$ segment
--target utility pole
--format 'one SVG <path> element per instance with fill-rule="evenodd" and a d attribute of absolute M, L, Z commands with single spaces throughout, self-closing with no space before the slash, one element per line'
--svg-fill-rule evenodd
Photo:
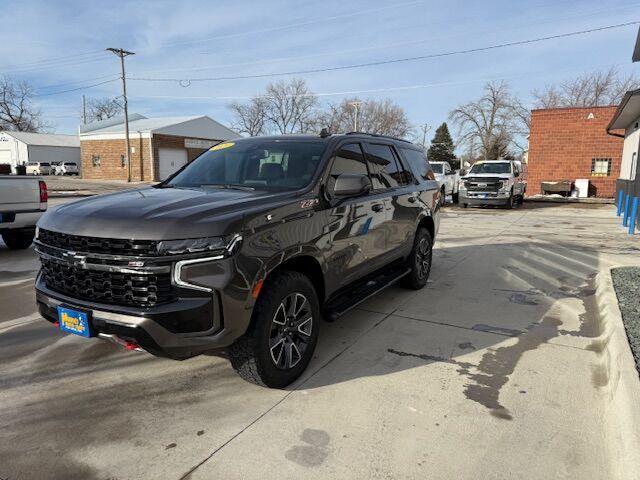
<path fill-rule="evenodd" d="M 86 125 L 87 121 L 86 120 L 86 99 L 84 93 L 82 96 L 82 120 L 84 125 Z"/>
<path fill-rule="evenodd" d="M 353 107 L 355 111 L 354 122 L 354 131 L 358 132 L 358 118 L 359 108 L 362 103 L 363 102 L 357 101 L 353 101 L 355 102 L 350 102 L 349 105 Z"/>
<path fill-rule="evenodd" d="M 125 124 L 125 138 L 126 156 L 125 156 L 128 166 L 128 182 L 131 182 L 132 178 L 132 170 L 130 158 L 130 143 L 129 132 L 128 111 L 128 107 L 126 87 L 125 67 L 124 62 L 124 57 L 135 54 L 134 53 L 123 49 L 107 48 L 106 50 L 111 52 L 120 57 L 121 63 L 121 75 L 123 91 L 123 97 Z"/>

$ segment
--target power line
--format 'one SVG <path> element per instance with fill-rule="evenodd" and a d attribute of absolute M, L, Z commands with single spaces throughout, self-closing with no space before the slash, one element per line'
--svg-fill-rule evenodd
<path fill-rule="evenodd" d="M 97 55 L 94 55 L 82 58 L 70 57 L 65 60 L 28 66 L 20 68 L 11 68 L 3 71 L 10 72 L 26 72 L 42 70 L 53 68 L 65 67 L 88 63 L 101 60 L 105 58 L 104 54 Z"/>
<path fill-rule="evenodd" d="M 312 20 L 260 29 L 246 31 L 242 31 L 230 34 L 222 35 L 195 40 L 162 44 L 158 48 L 165 48 L 179 46 L 192 45 L 212 41 L 247 36 L 255 34 L 271 33 L 277 31 L 329 22 L 335 20 L 354 17 L 360 17 L 365 14 L 400 8 L 425 2 L 425 0 L 414 0 L 407 2 L 375 8 L 360 10 L 356 12 L 329 16 L 320 16 L 316 19 Z M 145 50 L 150 50 L 150 47 Z"/>
<path fill-rule="evenodd" d="M 356 48 L 334 51 L 329 51 L 313 54 L 284 57 L 279 57 L 256 61 L 229 63 L 217 63 L 213 65 L 176 68 L 153 69 L 133 72 L 139 74 L 167 74 L 173 72 L 183 73 L 235 67 L 257 66 L 269 64 L 311 59 L 326 57 L 335 57 L 339 55 L 360 53 L 407 46 L 416 45 L 470 35 L 474 35 L 487 32 L 485 30 L 475 32 L 471 31 L 449 35 L 392 43 L 387 43 L 360 48 Z M 551 20 L 542 22 L 538 20 L 533 19 L 528 25 L 538 26 L 565 20 L 598 15 L 614 10 L 634 8 L 638 7 L 640 3 L 635 3 L 613 8 L 601 9 L 593 11 L 560 17 L 556 16 Z M 510 30 L 521 30 L 526 25 L 522 25 L 499 30 L 503 32 Z"/>
<path fill-rule="evenodd" d="M 25 63 L 6 66 L 0 68 L 4 71 L 9 71 L 18 70 L 24 68 L 29 68 L 34 66 L 48 64 L 76 58 L 90 55 L 94 55 L 98 53 L 104 53 L 101 51 L 88 51 L 74 54 L 51 58 L 43 59 Z"/>
<path fill-rule="evenodd" d="M 384 65 L 401 63 L 457 55 L 481 52 L 496 49 L 529 44 L 609 30 L 640 24 L 640 20 L 624 23 L 577 31 L 542 37 L 461 50 L 409 57 L 347 65 L 293 71 L 246 75 L 211 77 L 184 79 L 186 78 L 156 78 L 130 77 L 131 80 L 153 82 L 178 82 L 187 86 L 192 82 L 197 82 L 231 80 L 247 79 L 319 73 Z"/>
<path fill-rule="evenodd" d="M 86 89 L 91 88 L 110 83 L 117 81 L 121 78 L 119 77 L 117 78 L 93 84 L 81 86 L 76 88 L 40 94 L 34 94 L 33 97 L 42 97 L 55 95 L 67 93 Z"/>
<path fill-rule="evenodd" d="M 344 96 L 349 95 L 366 94 L 412 90 L 437 87 L 463 85 L 524 77 L 549 74 L 549 70 L 545 70 L 531 71 L 499 77 L 489 77 L 475 78 L 468 80 L 441 82 L 400 86 L 343 91 L 285 95 L 290 98 L 303 96 L 314 97 Z M 216 100 L 220 101 L 239 100 L 248 100 L 255 97 L 267 99 L 268 95 L 263 95 L 210 96 L 158 95 L 135 95 L 136 98 L 163 99 L 200 100 Z M 562 73 L 566 73 L 583 72 L 595 69 L 615 67 L 620 67 L 627 64 L 602 64 L 578 69 L 554 70 L 553 74 Z"/>

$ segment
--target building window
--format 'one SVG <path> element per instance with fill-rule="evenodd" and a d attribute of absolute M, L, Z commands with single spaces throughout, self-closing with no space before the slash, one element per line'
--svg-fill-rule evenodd
<path fill-rule="evenodd" d="M 93 167 L 100 167 L 101 161 L 100 156 L 98 155 L 92 155 L 92 163 Z"/>
<path fill-rule="evenodd" d="M 611 172 L 612 162 L 612 158 L 592 158 L 591 175 L 594 176 L 610 176 Z"/>

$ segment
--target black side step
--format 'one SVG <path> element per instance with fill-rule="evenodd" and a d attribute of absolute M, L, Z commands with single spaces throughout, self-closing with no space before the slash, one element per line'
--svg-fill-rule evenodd
<path fill-rule="evenodd" d="M 409 273 L 411 269 L 404 266 L 396 266 L 392 268 L 387 269 L 354 284 L 354 286 L 340 293 L 336 296 L 332 298 L 325 304 L 323 312 L 325 320 L 332 322 L 372 296 L 387 287 L 393 284 Z"/>

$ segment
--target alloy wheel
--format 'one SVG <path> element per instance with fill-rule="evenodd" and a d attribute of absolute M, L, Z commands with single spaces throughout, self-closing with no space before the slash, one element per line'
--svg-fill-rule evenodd
<path fill-rule="evenodd" d="M 277 368 L 284 370 L 292 369 L 302 359 L 312 337 L 313 321 L 311 305 L 308 299 L 302 293 L 292 293 L 283 299 L 276 311 L 271 324 L 269 344 L 271 358 Z"/>
<path fill-rule="evenodd" d="M 417 265 L 418 275 L 423 280 L 428 274 L 430 269 L 431 261 L 431 245 L 427 238 L 423 237 L 419 241 L 416 252 L 416 261 Z"/>

